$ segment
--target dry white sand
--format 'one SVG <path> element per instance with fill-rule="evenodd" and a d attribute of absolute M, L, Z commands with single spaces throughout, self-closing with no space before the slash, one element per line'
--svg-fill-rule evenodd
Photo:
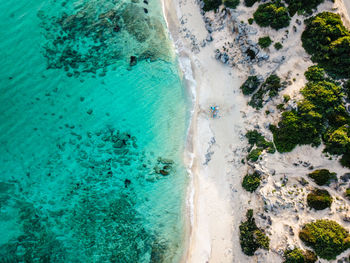
<path fill-rule="evenodd" d="M 255 164 L 255 168 L 265 172 L 261 187 L 252 195 L 241 188 L 242 178 L 251 167 L 240 162 L 247 154 L 247 142 L 244 135 L 247 130 L 256 127 L 270 140 L 272 134 L 267 128 L 269 123 L 276 123 L 280 117 L 280 112 L 274 107 L 282 101 L 282 95 L 287 94 L 295 99 L 300 97 L 299 91 L 305 83 L 304 72 L 312 63 L 309 56 L 302 47 L 300 37 L 305 25 L 296 23 L 298 18 L 302 22 L 304 17 L 298 16 L 293 17 L 290 27 L 277 31 L 252 25 L 259 31 L 249 38 L 256 42 L 259 37 L 269 35 L 275 42 L 282 41 L 284 48 L 278 52 L 272 47 L 264 51 L 271 57 L 267 62 L 259 66 L 248 67 L 244 64 L 237 64 L 234 69 L 214 59 L 215 50 L 228 46 L 227 42 L 232 42 L 235 36 L 230 29 L 234 24 L 226 19 L 221 29 L 212 33 L 214 41 L 202 47 L 201 43 L 208 35 L 198 4 L 193 0 L 163 0 L 164 13 L 179 57 L 180 64 L 189 88 L 188 93 L 192 95 L 194 104 L 193 115 L 188 142 L 188 152 L 186 157 L 192 179 L 189 192 L 189 208 L 188 249 L 183 261 L 197 263 L 214 262 L 283 262 L 282 253 L 287 246 L 297 245 L 306 248 L 299 239 L 297 233 L 303 224 L 317 218 L 327 218 L 335 220 L 349 228 L 349 224 L 342 221 L 345 216 L 350 216 L 348 203 L 342 195 L 344 189 L 338 185 L 333 185 L 328 189 L 336 199 L 332 207 L 321 212 L 310 211 L 305 205 L 306 194 L 315 186 L 312 182 L 308 187 L 302 187 L 298 180 L 310 171 L 308 167 L 312 165 L 316 168 L 326 168 L 341 175 L 350 170 L 342 168 L 336 160 L 330 160 L 322 154 L 322 146 L 316 149 L 309 146 L 298 147 L 289 154 L 263 154 L 261 161 Z M 269 102 L 261 111 L 256 111 L 247 106 L 247 100 L 240 91 L 239 87 L 252 69 L 257 73 L 265 77 L 275 71 L 282 79 L 290 82 L 287 88 L 281 92 L 281 96 Z M 254 209 L 257 224 L 265 228 L 271 240 L 270 251 L 259 250 L 253 258 L 243 254 L 240 247 L 238 227 L 248 208 Z M 349 22 L 344 3 L 349 11 L 350 0 L 343 1 L 327 2 L 319 6 L 318 12 L 326 10 L 334 10 L 342 15 L 345 25 Z M 256 8 L 257 4 L 250 9 L 241 5 L 232 15 L 236 20 L 247 22 Z M 219 118 L 213 119 L 210 115 L 210 106 L 220 106 Z M 285 176 L 289 177 L 288 184 L 281 188 L 281 181 Z M 285 55 L 285 62 L 279 65 L 273 61 L 278 59 Z M 237 47 L 232 46 L 232 54 L 238 54 L 236 60 L 240 59 Z M 208 16 L 213 20 L 221 22 L 211 12 Z M 268 109 L 272 112 L 268 117 L 263 113 Z"/>

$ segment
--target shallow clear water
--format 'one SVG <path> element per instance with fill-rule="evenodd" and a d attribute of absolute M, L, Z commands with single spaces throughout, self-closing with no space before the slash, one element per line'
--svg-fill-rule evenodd
<path fill-rule="evenodd" d="M 167 34 L 158 0 L 148 0 L 148 4 L 141 1 L 85 1 L 39 0 L 35 2 L 1 0 L 0 19 L 0 210 L 0 262 L 177 262 L 181 256 L 184 233 L 184 219 L 183 208 L 186 185 L 186 173 L 182 161 L 188 113 L 186 98 L 176 62 Z M 129 66 L 130 56 L 137 56 L 137 66 Z"/>

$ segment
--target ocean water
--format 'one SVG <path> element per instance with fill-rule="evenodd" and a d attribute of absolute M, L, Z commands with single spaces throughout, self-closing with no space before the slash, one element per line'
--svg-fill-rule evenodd
<path fill-rule="evenodd" d="M 178 262 L 183 250 L 185 216 L 184 211 L 184 201 L 187 182 L 187 175 L 182 162 L 189 114 L 187 96 L 167 31 L 158 0 L 69 0 L 8 1 L 0 0 L 0 127 L 0 262 Z M 130 66 L 130 56 L 137 57 L 137 65 Z"/>

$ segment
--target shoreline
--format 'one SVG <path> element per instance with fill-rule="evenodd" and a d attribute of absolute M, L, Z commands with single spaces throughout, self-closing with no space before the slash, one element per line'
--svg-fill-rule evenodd
<path fill-rule="evenodd" d="M 216 60 L 214 56 L 217 43 L 212 42 L 198 48 L 193 44 L 196 38 L 201 38 L 205 42 L 208 33 L 198 5 L 195 1 L 180 2 L 175 0 L 162 3 L 164 16 L 178 57 L 179 64 L 187 84 L 186 88 L 188 93 L 192 92 L 193 110 L 187 137 L 185 156 L 185 165 L 189 172 L 190 178 L 186 200 L 186 207 L 187 219 L 185 232 L 186 240 L 182 262 L 232 262 L 234 254 L 237 260 L 247 260 L 237 245 L 239 235 L 233 233 L 237 230 L 232 226 L 239 224 L 243 212 L 235 215 L 235 210 L 241 210 L 241 199 L 237 197 L 237 189 L 240 184 L 240 174 L 244 168 L 240 161 L 240 155 L 232 152 L 240 151 L 244 146 L 241 139 L 242 122 L 241 113 L 245 106 L 243 98 L 239 93 L 240 81 L 235 71 Z M 215 119 L 210 118 L 210 105 L 220 105 L 221 118 Z M 240 259 L 242 255 L 245 259 Z"/>

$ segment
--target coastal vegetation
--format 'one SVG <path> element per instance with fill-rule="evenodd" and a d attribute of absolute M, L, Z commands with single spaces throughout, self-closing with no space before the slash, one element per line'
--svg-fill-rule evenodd
<path fill-rule="evenodd" d="M 204 3 L 203 10 L 206 11 L 217 10 L 222 3 L 222 0 L 205 0 L 203 1 Z"/>
<path fill-rule="evenodd" d="M 251 147 L 248 151 L 249 153 L 247 157 L 248 161 L 256 162 L 259 158 L 263 151 L 265 150 L 269 153 L 273 153 L 275 152 L 275 148 L 272 142 L 267 141 L 257 130 L 251 130 L 246 133 L 246 137 Z M 254 150 L 253 147 L 256 146 Z"/>
<path fill-rule="evenodd" d="M 272 42 L 271 38 L 268 36 L 264 37 L 259 38 L 258 43 L 259 44 L 261 48 L 266 48 L 270 46 Z"/>
<path fill-rule="evenodd" d="M 309 250 L 304 251 L 299 248 L 296 248 L 292 249 L 291 251 L 291 249 L 284 251 L 284 259 L 285 259 L 284 263 L 315 263 L 317 260 L 317 255 L 313 252 Z"/>
<path fill-rule="evenodd" d="M 257 76 L 249 76 L 247 80 L 243 83 L 241 87 L 240 87 L 244 95 L 249 95 L 253 93 L 260 85 L 261 83 L 258 78 Z"/>
<path fill-rule="evenodd" d="M 313 66 L 304 74 L 309 81 L 301 91 L 304 98 L 297 103 L 297 108 L 282 112 L 282 117 L 277 126 L 271 125 L 270 128 L 273 133 L 276 149 L 280 152 L 290 152 L 298 145 L 303 145 L 310 144 L 313 146 L 319 146 L 322 139 L 326 147 L 325 152 L 337 155 L 343 155 L 341 162 L 343 166 L 350 166 L 350 131 L 349 126 L 350 122 L 350 118 L 344 106 L 344 97 L 343 88 L 330 78 L 326 78 L 325 74 L 323 69 L 317 66 Z"/>
<path fill-rule="evenodd" d="M 203 0 L 204 4 L 203 9 L 204 11 L 208 11 L 217 10 L 220 6 L 220 5 L 224 4 L 225 7 L 229 8 L 234 9 L 239 5 L 240 1 L 241 0 Z"/>
<path fill-rule="evenodd" d="M 233 9 L 234 9 L 239 5 L 240 1 L 241 0 L 224 0 L 224 2 L 223 2 L 226 8 L 227 7 Z"/>
<path fill-rule="evenodd" d="M 286 8 L 284 4 L 279 1 L 274 1 L 276 2 L 272 2 L 259 5 L 258 9 L 257 10 L 254 14 L 254 19 L 258 25 L 262 27 L 266 27 L 270 26 L 272 28 L 277 30 L 285 27 L 289 26 L 290 22 L 290 17 L 288 13 L 288 9 Z"/>
<path fill-rule="evenodd" d="M 335 259 L 337 255 L 338 255 L 350 247 L 350 239 L 349 232 L 335 221 L 322 219 L 317 221 L 306 224 L 299 233 L 299 237 L 305 244 L 313 249 L 319 257 L 330 260 Z"/>
<path fill-rule="evenodd" d="M 255 220 L 253 216 L 253 210 L 249 209 L 246 214 L 247 220 L 241 223 L 239 227 L 240 233 L 240 243 L 242 250 L 246 255 L 250 256 L 254 255 L 255 251 L 260 248 L 262 248 L 268 250 L 270 241 L 269 237 L 264 233 L 262 229 L 258 228 L 255 222 Z"/>
<path fill-rule="evenodd" d="M 308 14 L 308 15 L 312 14 L 313 10 L 317 8 L 318 5 L 324 2 L 324 0 L 285 0 L 285 1 L 288 5 L 288 9 L 291 16 L 292 16 L 296 13 L 301 14 Z"/>
<path fill-rule="evenodd" d="M 259 148 L 263 149 L 267 149 L 267 152 L 270 153 L 274 153 L 275 151 L 275 149 L 273 143 L 266 140 L 264 136 L 256 130 L 249 130 L 246 134 L 246 138 L 248 139 L 248 143 L 252 146 L 256 145 Z"/>
<path fill-rule="evenodd" d="M 282 49 L 283 47 L 283 45 L 279 42 L 278 42 L 274 44 L 275 49 L 278 50 Z"/>
<path fill-rule="evenodd" d="M 343 24 L 339 15 L 329 12 L 324 12 L 305 20 L 306 28 L 301 37 L 304 49 L 311 55 L 312 61 L 316 62 L 328 72 L 338 77 L 346 78 L 350 78 L 350 33 Z"/>
<path fill-rule="evenodd" d="M 324 169 L 318 169 L 320 170 L 316 170 L 311 173 L 308 174 L 309 177 L 313 179 L 316 184 L 320 186 L 327 185 L 329 184 L 331 180 L 337 180 L 336 173 L 332 173 L 328 171 L 330 170 Z"/>
<path fill-rule="evenodd" d="M 246 191 L 250 192 L 254 192 L 260 185 L 261 178 L 260 173 L 259 174 L 256 170 L 253 174 L 249 174 L 245 175 L 242 184 L 242 186 Z"/>
<path fill-rule="evenodd" d="M 333 201 L 333 199 L 327 190 L 318 189 L 314 189 L 312 192 L 307 195 L 307 203 L 310 208 L 313 208 L 317 210 L 322 210 L 330 207 Z"/>
<path fill-rule="evenodd" d="M 277 96 L 279 90 L 283 88 L 283 86 L 280 79 L 277 75 L 273 74 L 266 79 L 266 80 L 252 97 L 252 98 L 249 103 L 249 105 L 256 109 L 260 109 L 263 107 L 264 97 L 267 93 L 270 98 Z"/>
<path fill-rule="evenodd" d="M 259 0 L 244 0 L 245 6 L 250 7 L 252 7 L 255 3 L 261 1 Z"/>

